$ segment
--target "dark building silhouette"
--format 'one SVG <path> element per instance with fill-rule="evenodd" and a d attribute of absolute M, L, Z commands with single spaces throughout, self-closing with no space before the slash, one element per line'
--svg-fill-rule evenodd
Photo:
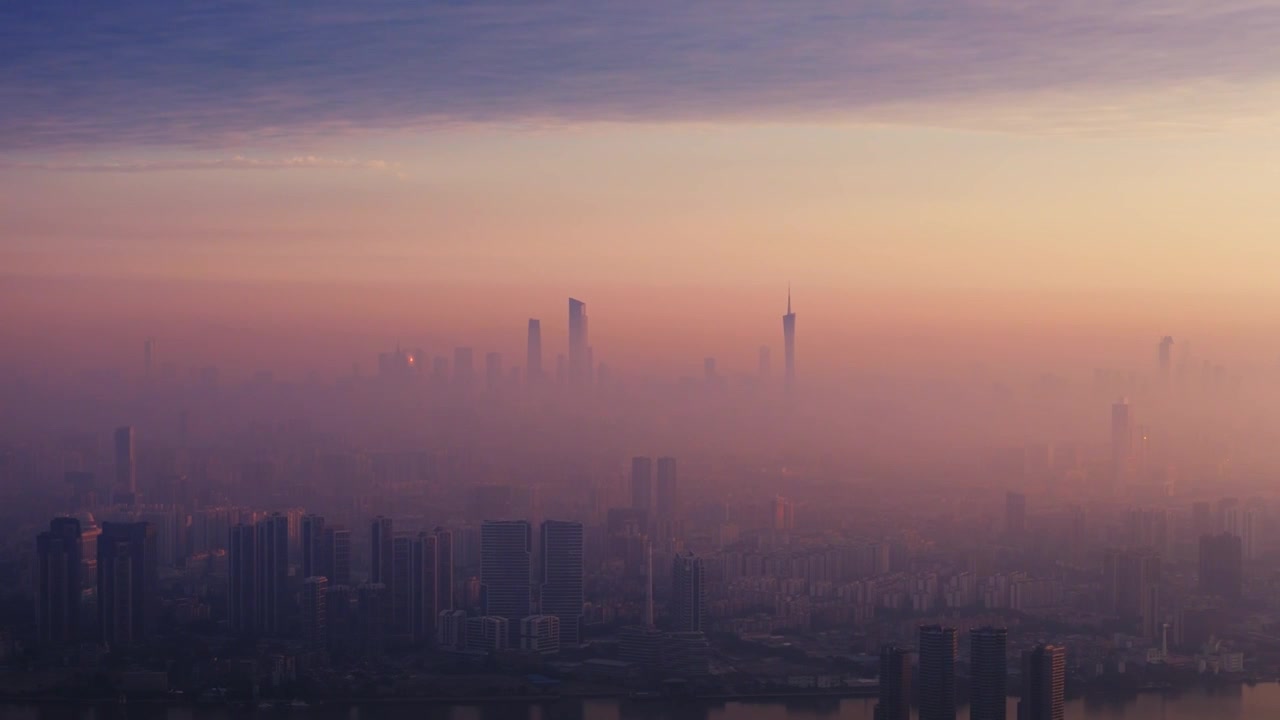
<path fill-rule="evenodd" d="M 104 522 L 97 542 L 98 574 L 97 595 L 99 626 L 103 642 L 108 646 L 133 645 L 146 641 L 153 635 L 158 607 L 158 565 L 155 527 L 145 522 Z"/>
<path fill-rule="evenodd" d="M 541 578 L 540 597 L 541 614 L 555 616 L 559 622 L 559 641 L 561 646 L 572 646 L 580 644 L 583 618 L 584 596 L 584 531 L 582 523 L 548 520 L 541 524 Z"/>
<path fill-rule="evenodd" d="M 1220 596 L 1233 601 L 1241 599 L 1243 584 L 1243 558 L 1242 541 L 1240 537 L 1227 533 L 1216 535 L 1207 535 L 1200 538 L 1199 547 L 1199 585 L 1201 592 Z"/>
<path fill-rule="evenodd" d="M 656 492 L 654 496 L 654 513 L 656 518 L 668 520 L 674 519 L 678 511 L 677 463 L 674 457 L 661 457 L 657 459 L 656 472 Z"/>
<path fill-rule="evenodd" d="M 788 294 L 787 311 L 783 318 L 785 374 L 784 378 L 786 387 L 789 389 L 793 387 L 795 379 L 795 328 L 796 316 L 792 309 L 790 288 L 788 288 Z"/>
<path fill-rule="evenodd" d="M 957 637 L 955 628 L 933 625 L 920 627 L 919 635 L 919 720 L 955 720 L 957 710 L 955 669 L 957 650 Z"/>
<path fill-rule="evenodd" d="M 440 561 L 438 536 L 434 533 L 422 532 L 414 539 L 412 549 L 412 578 L 413 588 L 411 597 L 413 618 L 413 629 L 414 639 L 419 642 L 430 642 L 435 638 L 438 614 Z"/>
<path fill-rule="evenodd" d="M 135 501 L 137 493 L 136 480 L 136 465 L 134 429 L 130 426 L 124 426 L 116 429 L 114 436 L 115 460 L 115 483 L 113 494 L 115 502 L 131 504 Z"/>
<path fill-rule="evenodd" d="M 302 517 L 300 525 L 301 559 L 302 578 L 308 578 L 318 576 L 329 577 L 325 570 L 327 564 L 324 559 L 324 517 L 317 515 L 309 514 Z"/>
<path fill-rule="evenodd" d="M 388 591 L 390 595 L 390 632 L 399 640 L 403 642 L 412 639 L 415 633 L 414 618 L 418 614 L 415 610 L 415 583 L 414 550 L 415 538 L 404 534 L 399 534 L 392 539 L 392 566 Z"/>
<path fill-rule="evenodd" d="M 705 583 L 706 577 L 704 560 L 690 552 L 676 556 L 673 562 L 672 593 L 671 611 L 672 617 L 671 627 L 674 632 L 704 632 L 708 631 Z"/>
<path fill-rule="evenodd" d="M 1026 531 L 1026 496 L 1016 492 L 1008 492 L 1006 496 L 1005 519 L 1005 533 L 1008 538 L 1015 538 L 1022 536 Z"/>
<path fill-rule="evenodd" d="M 437 527 L 434 531 L 435 536 L 438 567 L 436 580 L 437 586 L 437 596 L 436 609 L 437 613 L 454 609 L 454 558 L 454 550 L 453 535 L 450 530 Z"/>
<path fill-rule="evenodd" d="M 568 302 L 569 335 L 568 380 L 572 383 L 587 383 L 591 381 L 592 367 L 592 361 L 588 335 L 588 321 L 585 303 L 571 297 Z"/>
<path fill-rule="evenodd" d="M 37 539 L 37 616 L 39 641 L 44 644 L 73 644 L 79 641 L 82 586 L 83 542 L 80 521 L 74 518 L 64 517 L 51 520 L 49 531 L 40 533 Z"/>
<path fill-rule="evenodd" d="M 1161 380 L 1166 387 L 1170 382 L 1172 370 L 1172 361 L 1171 356 L 1174 340 L 1172 336 L 1164 336 L 1159 343 L 1158 356 L 1158 363 Z"/>
<path fill-rule="evenodd" d="M 233 633 L 241 635 L 253 635 L 257 630 L 257 616 L 255 608 L 256 569 L 256 530 L 252 525 L 238 524 L 231 527 L 228 549 L 229 597 L 228 602 L 228 620 L 230 629 Z"/>
<path fill-rule="evenodd" d="M 393 523 L 391 518 L 378 516 L 371 523 L 370 546 L 371 550 L 370 583 L 390 585 L 393 542 Z"/>
<path fill-rule="evenodd" d="M 313 576 L 303 579 L 301 598 L 302 602 L 302 625 L 303 637 L 308 646 L 314 648 L 322 648 L 326 646 L 328 638 L 327 600 L 328 580 L 322 576 Z"/>
<path fill-rule="evenodd" d="M 1065 650 L 1061 647 L 1049 645 L 1040 645 L 1033 649 L 1024 652 L 1022 658 L 1022 692 L 1018 707 L 1018 720 L 1064 720 L 1065 676 Z"/>
<path fill-rule="evenodd" d="M 912 671 L 910 651 L 891 645 L 886 645 L 880 650 L 878 700 L 874 713 L 875 720 L 911 720 L 911 689 Z"/>
<path fill-rule="evenodd" d="M 652 507 L 653 494 L 652 461 L 650 457 L 633 457 L 631 464 L 630 486 L 631 500 L 631 507 L 640 510 L 649 511 Z"/>
<path fill-rule="evenodd" d="M 345 528 L 335 526 L 323 528 L 315 575 L 329 578 L 329 588 L 340 586 L 347 587 L 352 586 L 351 567 L 351 531 Z"/>
<path fill-rule="evenodd" d="M 495 352 L 488 352 L 485 356 L 486 390 L 490 392 L 494 392 L 500 389 L 503 381 L 502 358 L 502 354 Z"/>
<path fill-rule="evenodd" d="M 1007 673 L 1007 632 L 1005 628 L 985 627 L 972 630 L 970 634 L 971 647 L 970 654 L 970 720 L 1006 720 Z"/>
<path fill-rule="evenodd" d="M 543 378 L 542 355 L 542 347 L 540 319 L 529 318 L 528 325 L 526 367 L 526 383 L 531 385 L 540 382 Z"/>
<path fill-rule="evenodd" d="M 482 602 L 485 615 L 505 618 L 512 621 L 518 621 L 531 614 L 531 566 L 532 544 L 531 529 L 528 521 L 486 521 L 481 528 L 481 580 Z"/>
<path fill-rule="evenodd" d="M 1106 593 L 1107 610 L 1131 624 L 1139 634 L 1150 639 L 1156 639 L 1163 623 L 1162 618 L 1160 591 L 1162 561 L 1159 555 L 1148 547 L 1131 550 L 1109 550 L 1104 556 L 1104 589 Z"/>
<path fill-rule="evenodd" d="M 289 554 L 289 538 L 288 517 L 279 513 L 274 513 L 257 523 L 255 541 L 254 605 L 257 617 L 256 630 L 265 635 L 278 637 L 285 634 L 289 602 L 288 574 Z"/>

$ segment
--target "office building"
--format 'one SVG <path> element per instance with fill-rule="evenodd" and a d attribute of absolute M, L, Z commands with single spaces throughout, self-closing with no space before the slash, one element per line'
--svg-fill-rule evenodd
<path fill-rule="evenodd" d="M 315 648 L 321 648 L 326 646 L 328 638 L 327 602 L 328 580 L 323 575 L 304 578 L 302 593 L 302 622 L 304 639 L 309 646 Z"/>
<path fill-rule="evenodd" d="M 103 641 L 108 647 L 141 643 L 152 636 L 158 611 L 158 565 L 156 551 L 156 535 L 154 527 L 144 522 L 104 522 L 97 544 L 98 572 L 97 595 L 99 627 Z"/>
<path fill-rule="evenodd" d="M 484 523 L 481 530 L 481 570 L 480 577 L 483 607 L 486 615 L 500 617 L 516 622 L 531 614 L 531 566 L 532 544 L 530 523 L 522 521 L 489 521 Z"/>
<path fill-rule="evenodd" d="M 301 563 L 302 577 L 307 578 L 315 576 L 329 576 L 324 570 L 327 563 L 323 560 L 324 542 L 324 517 L 317 515 L 309 514 L 303 516 L 301 520 L 300 538 L 301 546 Z"/>
<path fill-rule="evenodd" d="M 919 635 L 919 720 L 955 720 L 957 709 L 956 686 L 956 674 L 957 636 L 955 628 L 933 625 L 920 627 Z"/>
<path fill-rule="evenodd" d="M 370 574 L 369 579 L 371 583 L 390 585 L 393 542 L 393 519 L 378 515 L 371 523 L 370 545 L 371 551 Z"/>
<path fill-rule="evenodd" d="M 584 532 L 582 523 L 548 520 L 541 524 L 541 614 L 557 617 L 558 638 L 556 646 L 575 646 L 581 643 L 584 600 Z"/>
<path fill-rule="evenodd" d="M 289 550 L 289 528 L 288 517 L 280 513 L 273 514 L 257 522 L 255 542 L 255 607 L 257 615 L 256 630 L 262 634 L 273 637 L 283 636 L 286 632 L 290 597 L 288 585 Z"/>
<path fill-rule="evenodd" d="M 436 607 L 438 612 L 454 609 L 454 575 L 455 557 L 453 533 L 448 529 L 437 527 L 433 532 L 436 539 L 436 548 L 438 568 L 436 577 L 437 589 L 437 596 Z"/>
<path fill-rule="evenodd" d="M 795 328 L 796 314 L 792 311 L 790 287 L 788 290 L 787 312 L 783 317 L 785 373 L 784 377 L 786 389 L 790 389 L 794 386 L 795 376 Z"/>
<path fill-rule="evenodd" d="M 124 426 L 116 429 L 114 436 L 115 458 L 115 484 L 113 490 L 113 501 L 117 503 L 134 504 L 137 495 L 136 478 L 135 436 L 133 426 Z"/>
<path fill-rule="evenodd" d="M 671 613 L 672 617 L 672 631 L 677 632 L 704 632 L 708 631 L 705 582 L 706 577 L 704 560 L 690 552 L 674 557 L 673 565 Z"/>
<path fill-rule="evenodd" d="M 568 378 L 571 383 L 580 384 L 590 383 L 592 370 L 592 361 L 588 336 L 588 320 L 586 312 L 586 304 L 571 297 L 568 302 L 569 336 Z"/>
<path fill-rule="evenodd" d="M 1065 713 L 1065 649 L 1059 646 L 1041 645 L 1024 652 L 1022 658 L 1022 692 L 1018 707 L 1018 720 L 1063 720 Z"/>
<path fill-rule="evenodd" d="M 83 554 L 83 541 L 80 521 L 74 518 L 63 517 L 52 520 L 49 531 L 40 533 L 37 538 L 37 567 L 36 584 L 38 639 L 43 644 L 76 644 L 80 638 Z"/>
<path fill-rule="evenodd" d="M 329 587 L 342 586 L 347 587 L 352 586 L 351 567 L 351 530 L 342 527 L 326 526 L 323 530 L 316 570 L 316 574 L 330 579 Z"/>
<path fill-rule="evenodd" d="M 631 501 L 631 507 L 640 510 L 649 511 L 652 507 L 652 460 L 648 457 L 633 457 L 631 463 L 630 487 Z"/>
<path fill-rule="evenodd" d="M 390 581 L 387 585 L 390 596 L 390 633 L 399 641 L 403 643 L 412 639 L 415 633 L 414 621 L 415 615 L 415 598 L 414 538 L 407 535 L 398 535 L 393 538 Z"/>
<path fill-rule="evenodd" d="M 1007 674 L 1007 632 L 1005 628 L 985 627 L 972 630 L 970 634 L 970 720 L 1006 720 Z"/>
<path fill-rule="evenodd" d="M 1160 595 L 1162 560 L 1158 553 L 1148 548 L 1108 550 L 1103 557 L 1106 610 L 1130 624 L 1135 633 L 1152 640 L 1158 639 L 1163 623 Z"/>
<path fill-rule="evenodd" d="M 1225 532 L 1220 534 L 1201 537 L 1199 543 L 1199 587 L 1201 592 L 1219 596 L 1230 601 L 1236 601 L 1241 598 L 1243 585 L 1243 551 L 1240 537 Z"/>
<path fill-rule="evenodd" d="M 230 528 L 229 537 L 228 560 L 229 591 L 228 612 L 229 629 L 235 634 L 248 636 L 256 633 L 257 623 L 257 616 L 255 608 L 256 594 L 256 556 L 255 549 L 256 531 L 253 525 L 237 524 Z"/>
<path fill-rule="evenodd" d="M 527 346 L 525 372 L 527 384 L 535 384 L 543 380 L 541 328 L 539 319 L 529 318 L 528 323 Z"/>
<path fill-rule="evenodd" d="M 911 689 L 912 671 L 910 651 L 893 645 L 886 645 L 880 650 L 878 700 L 874 713 L 874 720 L 910 720 L 912 697 Z"/>
<path fill-rule="evenodd" d="M 439 569 L 438 540 L 434 533 L 422 532 L 414 539 L 412 564 L 413 574 L 412 606 L 414 638 L 419 642 L 430 642 L 436 637 L 436 625 L 440 611 L 438 607 L 439 591 L 437 578 Z"/>

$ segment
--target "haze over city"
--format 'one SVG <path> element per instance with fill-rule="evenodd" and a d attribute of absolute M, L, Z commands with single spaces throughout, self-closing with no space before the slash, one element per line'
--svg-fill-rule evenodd
<path fill-rule="evenodd" d="M 1146 719 L 1154 694 L 1196 717 L 1261 718 L 1280 709 L 1280 451 L 1280 214 L 1278 6 L 1251 0 L 1101 3 L 868 2 L 195 4 L 88 7 L 58 0 L 0 7 L 0 716 L 54 717 L 35 702 L 196 704 L 213 719 L 272 707 L 321 713 L 381 700 L 444 703 L 452 713 L 519 697 L 513 720 L 546 706 L 588 720 L 689 711 L 719 718 L 773 713 L 776 701 L 829 703 L 847 720 L 1092 718 L 1102 702 Z"/>

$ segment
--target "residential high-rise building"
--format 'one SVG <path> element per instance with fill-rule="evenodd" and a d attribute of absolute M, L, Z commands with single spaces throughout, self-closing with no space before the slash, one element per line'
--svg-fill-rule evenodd
<path fill-rule="evenodd" d="M 971 647 L 970 654 L 970 720 L 1005 720 L 1007 697 L 1007 632 L 1005 628 L 983 627 L 972 630 L 970 634 Z"/>
<path fill-rule="evenodd" d="M 75 644 L 79 639 L 82 587 L 83 545 L 81 526 L 78 519 L 67 517 L 53 519 L 49 531 L 40 533 L 37 538 L 37 572 L 36 583 L 38 638 L 44 644 Z"/>
<path fill-rule="evenodd" d="M 792 311 L 790 288 L 788 288 L 788 295 L 787 312 L 783 317 L 784 346 L 785 354 L 785 384 L 788 389 L 793 387 L 795 379 L 795 330 L 796 314 Z"/>
<path fill-rule="evenodd" d="M 539 319 L 529 318 L 528 323 L 527 350 L 526 359 L 526 383 L 532 385 L 541 382 L 543 378 L 541 328 Z"/>
<path fill-rule="evenodd" d="M 481 569 L 480 578 L 485 615 L 501 617 L 516 622 L 531 614 L 531 567 L 532 545 L 531 529 L 528 521 L 512 520 L 508 521 L 486 521 L 481 527 Z"/>
<path fill-rule="evenodd" d="M 436 581 L 437 585 L 437 596 L 436 607 L 438 613 L 454 609 L 454 551 L 453 532 L 447 529 L 438 527 L 434 531 L 436 542 L 437 561 L 438 565 Z"/>
<path fill-rule="evenodd" d="M 1113 480 L 1117 484 L 1123 481 L 1127 476 L 1133 453 L 1133 429 L 1129 403 L 1126 399 L 1122 399 L 1112 405 L 1111 424 L 1111 469 Z"/>
<path fill-rule="evenodd" d="M 300 534 L 302 577 L 307 578 L 315 576 L 327 576 L 323 555 L 324 547 L 324 516 L 309 514 L 302 517 Z"/>
<path fill-rule="evenodd" d="M 113 492 L 115 502 L 131 504 L 135 502 L 137 493 L 136 480 L 135 438 L 133 426 L 123 426 L 116 429 L 114 436 L 115 458 L 115 484 Z"/>
<path fill-rule="evenodd" d="M 1158 638 L 1163 622 L 1163 616 L 1161 612 L 1160 591 L 1162 560 L 1158 553 L 1149 548 L 1110 550 L 1104 554 L 1104 587 L 1107 611 L 1130 623 L 1136 632 L 1142 636 L 1154 640 Z"/>
<path fill-rule="evenodd" d="M 592 362 L 588 334 L 588 320 L 586 312 L 586 303 L 571 297 L 568 302 L 569 330 L 569 344 L 568 376 L 569 382 L 582 384 L 591 382 Z"/>
<path fill-rule="evenodd" d="M 323 531 L 316 574 L 329 578 L 329 588 L 340 586 L 347 587 L 352 586 L 351 567 L 351 530 L 342 527 L 328 526 Z"/>
<path fill-rule="evenodd" d="M 777 496 L 772 500 L 771 507 L 771 512 L 773 529 L 779 531 L 787 531 L 794 530 L 795 526 L 794 511 L 794 502 L 787 498 L 781 496 Z"/>
<path fill-rule="evenodd" d="M 912 671 L 910 651 L 893 645 L 886 645 L 881 648 L 879 666 L 879 685 L 878 700 L 874 713 L 874 720 L 911 720 L 911 687 Z"/>
<path fill-rule="evenodd" d="M 1018 707 L 1018 720 L 1063 720 L 1065 713 L 1065 649 L 1059 646 L 1040 645 L 1022 654 L 1022 692 Z"/>
<path fill-rule="evenodd" d="M 955 628 L 933 625 L 921 627 L 919 631 L 919 720 L 955 720 L 957 709 L 955 668 L 957 649 L 957 637 Z"/>
<path fill-rule="evenodd" d="M 371 524 L 370 546 L 371 550 L 370 583 L 390 585 L 393 535 L 393 519 L 378 515 Z"/>
<path fill-rule="evenodd" d="M 632 504 L 632 508 L 648 511 L 652 506 L 652 460 L 648 457 L 633 457 L 631 464 L 630 489 Z"/>
<path fill-rule="evenodd" d="M 672 616 L 672 631 L 677 632 L 704 632 L 708 631 L 705 583 L 705 567 L 703 559 L 689 552 L 674 557 L 673 566 L 671 612 Z"/>
<path fill-rule="evenodd" d="M 320 648 L 326 646 L 328 635 L 327 601 L 328 579 L 322 576 L 312 576 L 304 579 L 302 593 L 302 614 L 303 636 L 309 647 Z"/>
<path fill-rule="evenodd" d="M 437 603 L 439 598 L 438 578 L 439 564 L 437 535 L 427 532 L 422 532 L 414 539 L 412 564 L 413 572 L 413 590 L 412 597 L 414 638 L 419 642 L 428 642 L 436 638 L 436 626 L 439 614 Z"/>
<path fill-rule="evenodd" d="M 228 608 L 228 618 L 231 631 L 239 635 L 254 635 L 257 627 L 257 614 L 255 608 L 256 592 L 256 555 L 255 548 L 256 532 L 254 526 L 245 524 L 236 524 L 230 528 L 228 552 L 229 595 Z"/>
<path fill-rule="evenodd" d="M 152 636 L 158 611 L 158 568 L 155 527 L 146 522 L 104 522 L 97 544 L 98 571 L 97 596 L 99 625 L 103 642 L 109 646 L 138 644 Z"/>
<path fill-rule="evenodd" d="M 1209 535 L 1201 537 L 1199 543 L 1199 587 L 1201 592 L 1219 596 L 1231 601 L 1239 600 L 1242 594 L 1243 580 L 1243 551 L 1240 537 L 1225 532 L 1218 535 Z"/>
<path fill-rule="evenodd" d="M 541 578 L 540 597 L 542 615 L 556 616 L 559 635 L 557 646 L 575 646 L 581 643 L 584 600 L 584 532 L 582 523 L 565 521 L 547 520 L 541 524 Z"/>
<path fill-rule="evenodd" d="M 486 615 L 487 616 L 471 617 L 466 620 L 465 643 L 468 650 L 489 652 L 507 650 L 510 646 L 512 622 L 506 617 Z"/>
<path fill-rule="evenodd" d="M 553 615 L 543 614 L 525 617 L 520 622 L 520 648 L 525 651 L 548 655 L 555 654 L 560 651 L 563 632 L 559 618 Z"/>
<path fill-rule="evenodd" d="M 289 548 L 289 528 L 288 517 L 280 513 L 274 513 L 256 523 L 255 552 L 255 608 L 257 615 L 257 630 L 267 636 L 279 637 L 285 634 L 290 597 L 288 584 Z"/>
<path fill-rule="evenodd" d="M 673 520 L 678 513 L 678 499 L 677 468 L 676 459 L 671 457 L 661 457 L 657 459 L 656 470 L 656 492 L 654 496 L 654 514 L 657 519 Z"/>
<path fill-rule="evenodd" d="M 390 582 L 386 583 L 390 597 L 390 633 L 401 641 L 406 641 L 414 637 L 415 597 L 414 538 L 403 534 L 399 534 L 393 538 Z"/>
<path fill-rule="evenodd" d="M 1026 496 L 1016 492 L 1008 492 L 1006 496 L 1005 519 L 1005 533 L 1008 538 L 1015 538 L 1022 536 L 1026 530 Z"/>
<path fill-rule="evenodd" d="M 1167 387 L 1171 381 L 1172 365 L 1171 355 L 1174 342 L 1173 336 L 1164 336 L 1159 343 L 1158 358 L 1158 362 L 1161 381 L 1163 385 Z"/>

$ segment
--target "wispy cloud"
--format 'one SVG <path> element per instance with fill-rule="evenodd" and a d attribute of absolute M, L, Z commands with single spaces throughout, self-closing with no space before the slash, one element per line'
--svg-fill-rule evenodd
<path fill-rule="evenodd" d="M 217 170 L 288 170 L 311 169 L 364 170 L 393 173 L 403 178 L 403 173 L 398 164 L 380 160 L 341 159 L 307 155 L 281 158 L 259 158 L 240 156 L 225 158 L 202 158 L 151 160 L 111 160 L 88 162 L 0 162 L 0 169 L 30 170 L 51 172 L 126 173 Z"/>
<path fill-rule="evenodd" d="M 90 8 L 70 0 L 0 4 L 0 150 L 152 145 L 214 148 L 292 140 L 302 135 L 429 128 L 450 122 L 749 120 L 844 118 L 949 124 L 990 106 L 1035 128 L 1044 97 L 1070 112 L 1097 107 L 1165 123 L 1163 94 L 1194 97 L 1202 86 L 1217 89 L 1208 120 L 1239 117 L 1257 107 L 1255 87 L 1280 80 L 1280 4 L 1269 0 L 1130 0 L 1124 3 L 1047 0 L 794 0 L 612 2 L 608 0 L 453 2 L 315 0 L 307 3 L 124 3 Z M 1149 99 L 1125 113 L 1133 97 Z"/>

